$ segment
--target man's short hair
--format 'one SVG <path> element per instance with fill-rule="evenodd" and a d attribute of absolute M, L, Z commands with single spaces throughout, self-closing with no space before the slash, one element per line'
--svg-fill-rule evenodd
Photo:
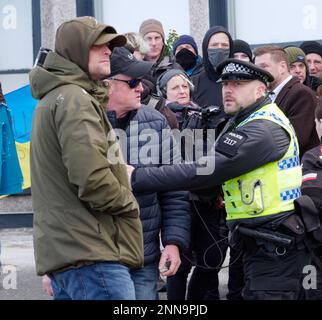
<path fill-rule="evenodd" d="M 289 62 L 287 54 L 284 49 L 278 46 L 274 45 L 268 45 L 270 46 L 265 46 L 257 47 L 254 51 L 254 55 L 256 59 L 257 56 L 261 56 L 265 54 L 270 54 L 274 62 L 278 63 L 283 61 L 287 63 L 287 66 L 289 66 Z"/>

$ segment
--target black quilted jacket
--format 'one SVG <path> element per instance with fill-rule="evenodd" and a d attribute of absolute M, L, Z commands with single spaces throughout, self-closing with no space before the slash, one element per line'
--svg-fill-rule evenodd
<path fill-rule="evenodd" d="M 140 207 L 140 217 L 142 222 L 144 235 L 144 248 L 145 264 L 149 264 L 158 261 L 160 254 L 160 234 L 163 246 L 174 244 L 179 246 L 180 250 L 187 250 L 190 243 L 190 205 L 188 199 L 188 192 L 182 191 L 170 192 L 156 192 L 134 193 Z M 127 139 L 120 139 L 123 155 L 127 162 L 137 168 L 149 166 L 153 167 L 161 165 L 161 158 L 166 159 L 178 159 L 180 152 L 173 143 L 173 138 L 169 130 L 163 132 L 163 139 L 162 136 L 162 129 L 169 129 L 166 119 L 157 111 L 143 105 L 138 111 L 133 111 L 128 114 L 127 119 L 116 119 L 115 113 L 108 111 L 108 117 L 112 125 L 116 129 L 124 129 L 126 133 Z M 153 140 L 147 139 L 149 130 L 156 132 L 159 139 Z M 144 163 L 150 157 L 153 164 L 148 164 Z M 162 148 L 161 138 L 164 146 L 171 145 L 171 148 Z M 151 148 L 152 152 L 150 153 L 145 152 L 147 147 Z M 130 132 L 132 131 L 131 139 L 132 143 L 130 143 Z"/>

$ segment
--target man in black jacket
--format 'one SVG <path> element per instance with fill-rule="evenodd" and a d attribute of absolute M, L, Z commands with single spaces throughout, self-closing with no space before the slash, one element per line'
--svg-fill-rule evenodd
<path fill-rule="evenodd" d="M 138 168 L 149 166 L 161 166 L 161 159 L 169 159 L 170 163 L 174 161 L 180 161 L 180 152 L 177 148 L 166 120 L 159 112 L 146 106 L 142 106 L 140 101 L 143 88 L 141 82 L 143 76 L 151 70 L 152 63 L 136 60 L 132 54 L 124 48 L 115 48 L 111 57 L 111 76 L 108 81 L 110 86 L 109 102 L 107 107 L 109 119 L 113 127 L 120 135 L 120 141 L 126 162 Z M 164 276 L 170 276 L 176 273 L 181 263 L 179 251 L 187 251 L 190 240 L 190 207 L 188 199 L 188 193 L 184 191 L 170 192 L 148 192 L 134 193 L 140 207 L 140 218 L 143 226 L 144 242 L 144 269 L 131 269 L 131 276 L 135 284 L 136 300 L 152 300 L 157 299 L 157 283 L 160 273 Z M 160 257 L 160 233 L 164 249 Z"/>
<path fill-rule="evenodd" d="M 315 120 L 317 133 L 321 142 L 320 145 L 312 149 L 305 153 L 302 159 L 303 172 L 302 189 L 302 193 L 311 197 L 318 211 L 320 221 L 322 221 L 322 100 L 320 100 L 315 112 Z M 317 269 L 317 278 L 315 283 L 310 282 L 313 286 L 308 291 L 308 300 L 322 300 L 322 243 L 316 247 L 312 256 L 312 265 Z"/>
<path fill-rule="evenodd" d="M 145 190 L 164 191 L 187 189 L 191 190 L 214 185 L 223 185 L 228 224 L 233 244 L 242 245 L 244 253 L 245 284 L 243 294 L 244 299 L 300 299 L 302 292 L 301 282 L 303 267 L 310 263 L 310 251 L 306 245 L 306 235 L 303 222 L 295 212 L 294 200 L 300 197 L 301 172 L 298 143 L 292 126 L 280 109 L 267 98 L 267 84 L 273 81 L 272 75 L 250 63 L 233 59 L 229 59 L 218 66 L 223 84 L 223 97 L 225 112 L 233 116 L 216 144 L 213 153 L 193 164 L 166 166 L 159 168 L 136 169 L 132 174 L 132 186 L 135 192 L 141 192 Z M 215 162 L 215 170 L 211 170 L 213 166 Z"/>
<path fill-rule="evenodd" d="M 217 70 L 217 66 L 226 59 L 232 56 L 233 41 L 228 31 L 224 27 L 218 26 L 214 26 L 208 30 L 204 37 L 202 45 L 204 70 L 200 73 L 192 77 L 192 81 L 195 87 L 192 101 L 193 100 L 200 106 L 209 106 L 211 105 L 222 106 L 222 85 L 216 81 L 220 78 L 220 74 Z"/>

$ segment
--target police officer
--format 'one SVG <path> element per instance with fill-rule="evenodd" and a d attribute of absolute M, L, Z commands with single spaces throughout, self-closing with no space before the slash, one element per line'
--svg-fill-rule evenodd
<path fill-rule="evenodd" d="M 143 174 L 146 178 L 142 180 L 142 169 L 135 170 L 132 174 L 132 186 L 135 191 L 152 190 L 189 190 L 216 185 L 223 185 L 228 225 L 231 232 L 231 241 L 243 246 L 244 257 L 245 284 L 242 295 L 246 299 L 299 299 L 303 293 L 301 280 L 303 267 L 310 263 L 310 252 L 305 242 L 305 230 L 301 219 L 295 212 L 294 200 L 301 196 L 301 182 L 302 178 L 297 138 L 289 121 L 280 109 L 267 97 L 267 84 L 273 80 L 273 76 L 251 63 L 229 58 L 218 66 L 223 86 L 223 99 L 225 111 L 232 116 L 222 134 L 217 140 L 213 153 L 200 159 L 196 163 L 165 166 L 158 168 L 147 168 Z"/>
<path fill-rule="evenodd" d="M 315 112 L 315 117 L 316 127 L 317 133 L 321 142 L 321 145 L 312 149 L 305 153 L 302 159 L 303 170 L 302 191 L 303 195 L 308 195 L 313 201 L 319 214 L 320 220 L 322 216 L 322 100 L 320 100 Z M 307 295 L 308 299 L 313 300 L 322 300 L 322 244 L 315 249 L 312 258 L 312 265 L 316 266 L 317 272 L 317 285 L 315 289 L 309 290 Z"/>

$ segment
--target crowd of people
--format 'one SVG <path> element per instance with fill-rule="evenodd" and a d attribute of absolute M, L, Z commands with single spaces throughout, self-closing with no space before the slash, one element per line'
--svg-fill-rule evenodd
<path fill-rule="evenodd" d="M 288 299 L 321 299 L 321 234 L 320 217 L 322 213 L 321 157 L 322 113 L 322 45 L 315 41 L 305 41 L 300 47 L 267 45 L 252 49 L 246 41 L 232 38 L 228 30 L 220 26 L 211 27 L 204 35 L 201 51 L 191 35 L 180 35 L 169 52 L 162 23 L 154 19 L 144 20 L 138 31 L 120 35 L 113 27 L 99 23 L 93 17 L 81 17 L 63 23 L 57 30 L 55 48 L 30 72 L 30 83 L 33 96 L 39 101 L 34 115 L 31 138 L 31 169 L 34 218 L 34 246 L 37 274 L 43 277 L 44 289 L 57 300 L 105 299 L 110 300 L 157 300 L 159 276 L 165 277 L 168 300 L 220 300 L 218 274 L 229 251 L 229 275 L 227 300 Z M 318 270 L 318 289 L 308 290 L 302 287 L 303 267 L 313 264 Z"/>

